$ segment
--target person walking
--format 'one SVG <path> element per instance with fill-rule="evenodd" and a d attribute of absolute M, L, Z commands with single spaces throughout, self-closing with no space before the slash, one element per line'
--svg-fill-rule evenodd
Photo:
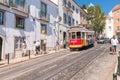
<path fill-rule="evenodd" d="M 59 50 L 59 44 L 60 46 L 59 41 L 60 40 L 57 40 L 56 43 L 56 50 Z"/>
<path fill-rule="evenodd" d="M 39 51 L 40 53 L 40 41 L 38 39 L 35 44 L 36 49 L 35 47 L 36 53 L 37 55 Z"/>
<path fill-rule="evenodd" d="M 26 50 L 27 46 L 25 41 L 23 41 L 22 46 L 22 56 L 23 58 L 26 54 Z"/>
<path fill-rule="evenodd" d="M 111 40 L 112 53 L 115 54 L 116 54 L 116 50 L 118 42 L 118 41 L 115 36 L 115 34 Z"/>
<path fill-rule="evenodd" d="M 34 41 L 33 44 L 33 54 L 37 55 L 36 54 L 36 41 Z"/>

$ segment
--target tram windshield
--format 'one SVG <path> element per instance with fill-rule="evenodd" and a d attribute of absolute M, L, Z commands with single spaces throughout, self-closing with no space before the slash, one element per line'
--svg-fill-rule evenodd
<path fill-rule="evenodd" d="M 74 32 L 72 32 L 72 39 L 76 39 L 76 33 Z"/>
<path fill-rule="evenodd" d="M 81 37 L 81 32 L 77 32 L 77 39 L 80 39 Z"/>
<path fill-rule="evenodd" d="M 80 39 L 81 37 L 81 32 L 73 32 L 69 33 L 69 39 Z"/>

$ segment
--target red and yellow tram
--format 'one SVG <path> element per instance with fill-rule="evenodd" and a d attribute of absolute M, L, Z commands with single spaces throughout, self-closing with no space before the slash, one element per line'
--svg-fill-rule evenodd
<path fill-rule="evenodd" d="M 92 45 L 94 45 L 94 31 L 86 29 L 87 28 L 81 27 L 71 27 L 69 30 L 69 48 L 72 49 L 80 49 L 80 48 Z"/>

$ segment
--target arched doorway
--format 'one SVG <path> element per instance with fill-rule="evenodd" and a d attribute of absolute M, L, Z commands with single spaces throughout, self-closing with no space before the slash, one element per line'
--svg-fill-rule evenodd
<path fill-rule="evenodd" d="M 2 46 L 3 40 L 0 36 L 0 61 L 2 58 Z"/>

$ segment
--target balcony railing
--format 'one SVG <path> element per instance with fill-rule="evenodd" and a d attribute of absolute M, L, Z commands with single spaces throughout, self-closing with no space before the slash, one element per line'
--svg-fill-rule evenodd
<path fill-rule="evenodd" d="M 9 5 L 12 7 L 14 7 L 25 12 L 28 12 L 28 4 L 27 6 L 26 2 L 24 2 L 20 4 L 15 3 L 15 0 L 13 1 L 14 0 L 9 0 Z"/>
<path fill-rule="evenodd" d="M 68 11 L 72 11 L 73 13 L 72 5 L 70 8 L 70 4 L 69 6 L 68 2 L 63 1 L 63 7 L 65 7 Z"/>
<path fill-rule="evenodd" d="M 50 22 L 49 21 L 50 19 L 50 15 L 42 11 L 40 11 L 40 19 L 46 21 Z"/>
<path fill-rule="evenodd" d="M 5 5 L 10 6 L 22 11 L 27 12 L 28 12 L 28 5 L 24 2 L 21 4 L 19 4 L 15 3 L 15 0 L 0 0 L 0 3 Z"/>
<path fill-rule="evenodd" d="M 9 0 L 0 0 L 0 3 L 5 5 L 9 5 Z"/>

